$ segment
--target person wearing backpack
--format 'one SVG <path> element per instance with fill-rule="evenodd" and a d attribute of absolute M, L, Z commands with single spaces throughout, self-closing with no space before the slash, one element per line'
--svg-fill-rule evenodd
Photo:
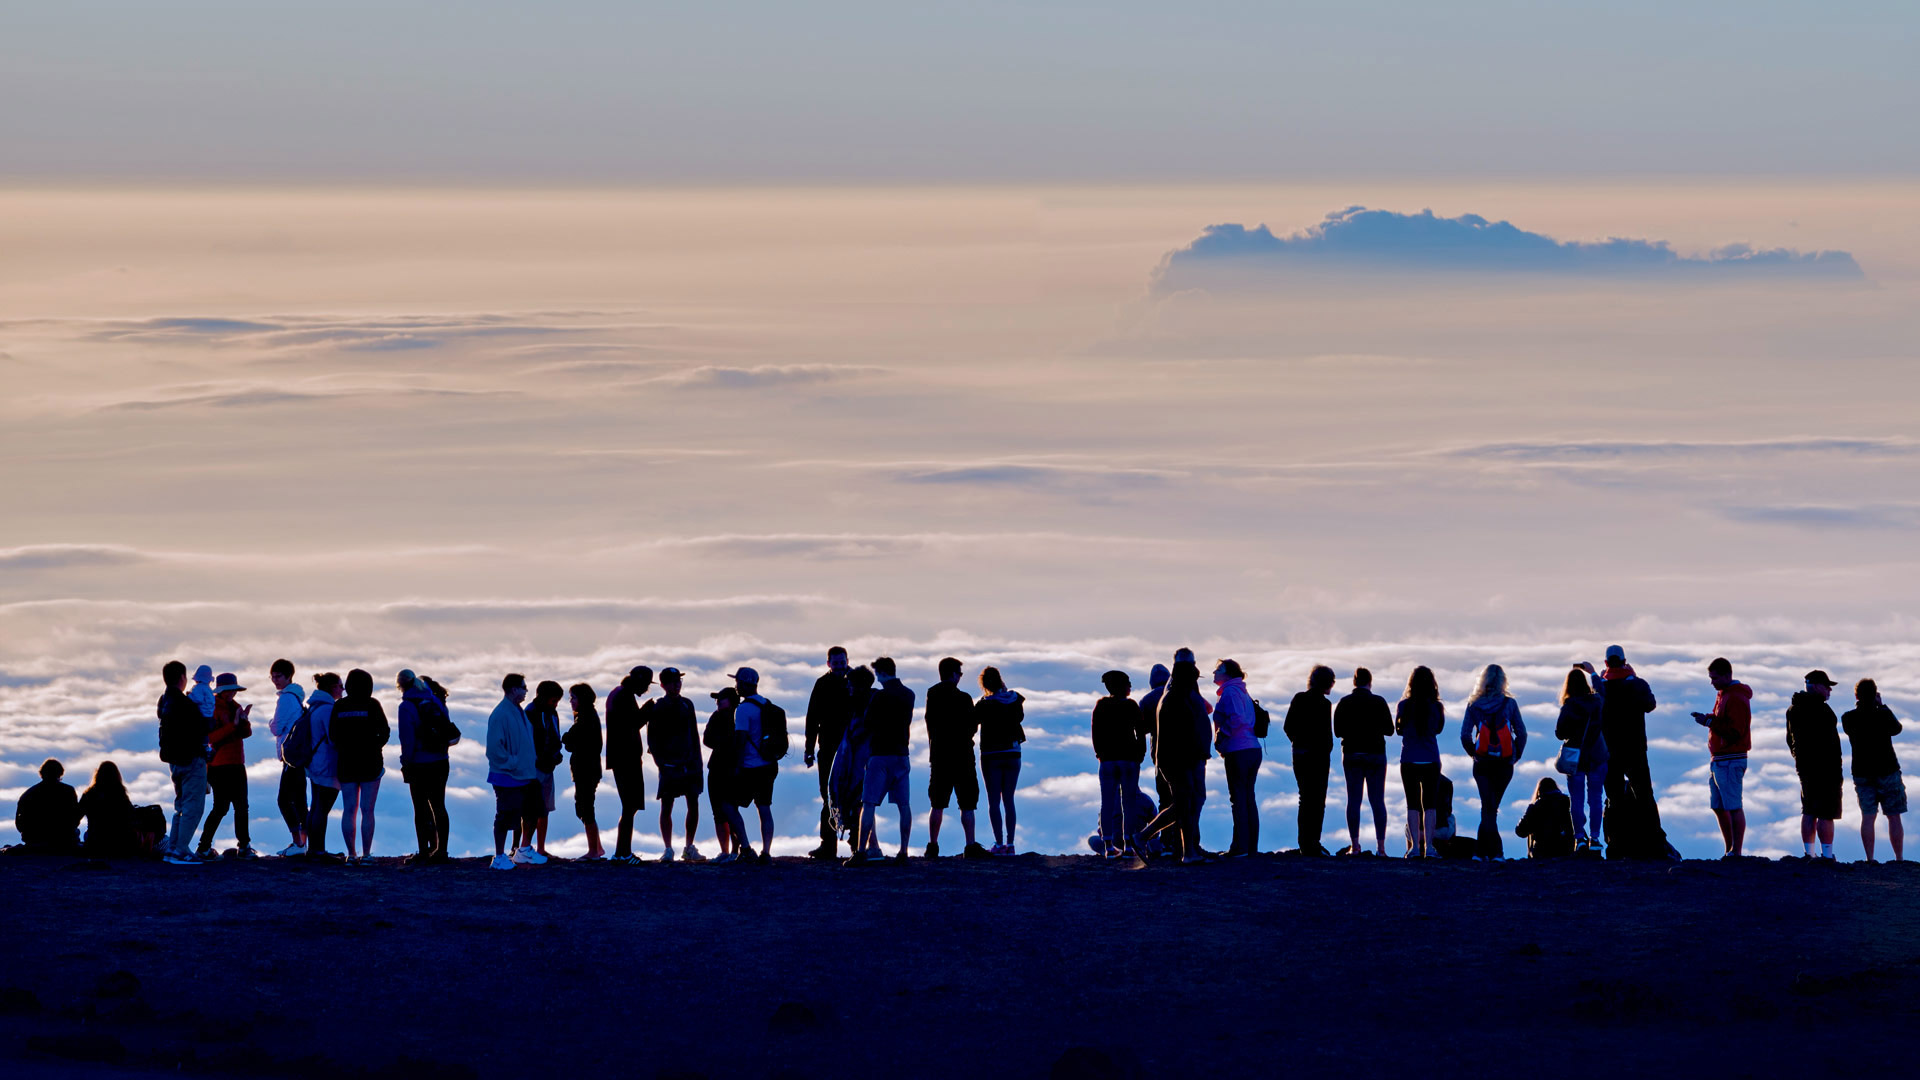
<path fill-rule="evenodd" d="M 1100 677 L 1108 695 L 1096 700 L 1090 720 L 1091 741 L 1099 767 L 1101 803 L 1097 851 L 1107 858 L 1138 855 L 1135 836 L 1146 820 L 1131 814 L 1140 796 L 1139 775 L 1146 751 L 1145 720 L 1140 705 L 1130 697 L 1132 685 L 1127 672 L 1112 669 Z"/>
<path fill-rule="evenodd" d="M 1461 726 L 1461 744 L 1473 760 L 1473 775 L 1482 805 L 1475 857 L 1476 861 L 1504 859 L 1504 849 L 1497 823 L 1501 800 L 1512 779 L 1515 765 L 1523 757 L 1527 734 L 1519 707 L 1509 694 L 1506 674 L 1499 664 L 1485 667 L 1466 709 Z"/>
<path fill-rule="evenodd" d="M 1387 759 L 1384 739 L 1395 733 L 1392 712 L 1385 700 L 1371 691 L 1372 674 L 1366 667 L 1356 668 L 1352 678 L 1353 692 L 1341 699 L 1334 710 L 1333 731 L 1341 743 L 1343 772 L 1347 790 L 1347 824 L 1350 841 L 1348 855 L 1362 855 L 1359 829 L 1361 800 L 1364 796 L 1370 803 L 1376 841 L 1375 855 L 1384 857 L 1387 826 L 1384 790 Z"/>
<path fill-rule="evenodd" d="M 675 799 L 684 801 L 684 845 L 681 856 L 685 862 L 698 863 L 707 861 L 694 843 L 699 821 L 699 798 L 704 789 L 699 748 L 701 733 L 693 702 L 682 695 L 683 674 L 675 667 L 663 668 L 657 676 L 664 696 L 647 702 L 642 708 L 642 722 L 650 731 L 650 750 L 658 778 L 656 794 L 660 807 L 660 827 L 663 845 L 662 863 L 672 863 L 675 858 L 672 812 Z"/>
<path fill-rule="evenodd" d="M 1436 828 L 1446 822 L 1450 814 L 1440 814 L 1441 759 L 1436 739 L 1445 727 L 1445 714 L 1434 674 L 1423 664 L 1412 669 L 1402 698 L 1395 707 L 1395 731 L 1401 740 L 1399 766 L 1407 803 L 1410 858 L 1441 858 Z M 1447 803 L 1450 811 L 1451 789 L 1449 785 Z"/>
<path fill-rule="evenodd" d="M 244 690 L 233 673 L 221 673 L 215 685 L 215 705 L 214 726 L 208 736 L 211 752 L 208 767 L 208 781 L 215 800 L 202 832 L 196 856 L 204 860 L 214 858 L 213 838 L 228 810 L 233 811 L 237 857 L 254 858 L 256 853 L 251 849 L 246 766 L 243 740 L 251 736 L 250 705 L 237 704 L 236 694 Z"/>
<path fill-rule="evenodd" d="M 296 735 L 289 739 L 287 748 L 290 760 L 304 759 L 307 777 L 311 785 L 311 800 L 306 831 L 307 846 L 306 857 L 314 861 L 327 860 L 326 835 L 330 814 L 340 795 L 340 784 L 336 776 L 337 751 L 331 737 L 331 718 L 333 709 L 342 690 L 340 676 L 329 672 L 315 676 L 315 688 L 308 698 L 304 741 Z"/>
<path fill-rule="evenodd" d="M 644 745 L 642 734 L 641 701 L 653 683 L 653 671 L 647 665 L 634 666 L 607 699 L 605 746 L 607 772 L 612 774 L 620 807 L 616 830 L 616 846 L 612 861 L 615 865 L 635 866 L 641 863 L 631 850 L 634 817 L 645 807 Z"/>
<path fill-rule="evenodd" d="M 574 785 L 575 814 L 581 822 L 588 842 L 588 852 L 580 858 L 584 861 L 603 860 L 606 856 L 596 817 L 596 793 L 602 778 L 601 757 L 603 742 L 600 718 L 596 708 L 597 694 L 590 684 L 583 682 L 569 688 L 568 694 L 574 722 L 564 734 L 562 741 L 569 755 L 570 775 Z"/>
<path fill-rule="evenodd" d="M 416 834 L 416 853 L 405 861 L 407 865 L 430 865 L 448 861 L 447 847 L 451 831 L 444 799 L 450 771 L 449 748 L 460 739 L 443 704 L 428 680 L 405 668 L 396 675 L 396 687 L 403 692 L 397 715 L 403 781 L 409 786 Z"/>
<path fill-rule="evenodd" d="M 1011 855 L 1016 854 L 1015 831 L 1017 820 L 1014 801 L 1022 760 L 1024 698 L 1007 687 L 997 667 L 987 666 L 980 671 L 978 679 L 983 692 L 974 707 L 978 725 L 981 771 L 988 799 L 990 824 L 997 840 L 990 854 Z"/>
<path fill-rule="evenodd" d="M 1255 787 L 1263 752 L 1255 733 L 1256 721 L 1255 706 L 1245 686 L 1243 669 L 1234 659 L 1221 659 L 1212 672 L 1218 703 L 1213 712 L 1214 744 L 1221 754 L 1228 784 L 1233 825 L 1231 842 L 1224 856 L 1228 858 L 1250 857 L 1259 851 L 1259 810 Z M 1302 806 L 1302 845 L 1306 844 L 1307 813 L 1304 796 Z"/>
<path fill-rule="evenodd" d="M 1604 788 L 1610 760 L 1602 716 L 1602 700 L 1593 689 L 1584 668 L 1575 665 L 1568 673 L 1560 697 L 1560 708 L 1554 735 L 1566 745 L 1561 754 L 1561 771 L 1566 773 L 1576 853 L 1599 848 L 1602 837 Z M 1569 749 L 1574 753 L 1571 772 L 1565 766 Z"/>
<path fill-rule="evenodd" d="M 1334 738 L 1330 695 L 1336 679 L 1333 669 L 1317 664 L 1310 672 L 1308 689 L 1295 694 L 1288 707 L 1283 728 L 1292 745 L 1292 765 L 1299 797 L 1298 816 L 1298 849 L 1301 855 L 1328 855 L 1321 841 Z"/>
<path fill-rule="evenodd" d="M 754 805 L 758 810 L 761 839 L 760 861 L 769 860 L 774 823 L 771 807 L 773 788 L 778 772 L 778 761 L 786 752 L 785 714 L 758 692 L 759 676 L 755 669 L 743 666 L 729 676 L 735 683 L 741 699 L 735 709 L 734 722 L 741 739 L 741 762 L 735 794 L 738 806 Z M 750 856 L 751 846 L 742 848 Z"/>
<path fill-rule="evenodd" d="M 910 856 L 909 847 L 912 819 L 910 803 L 910 733 L 916 700 L 914 692 L 898 679 L 894 659 L 882 656 L 873 661 L 872 668 L 879 683 L 866 709 L 866 727 L 870 750 L 863 779 L 860 830 L 849 865 L 861 865 L 872 860 L 869 851 L 878 847 L 876 834 L 878 806 L 885 800 L 894 803 L 899 814 L 900 844 L 894 859 L 904 863 Z"/>
<path fill-rule="evenodd" d="M 155 708 L 159 724 L 159 757 L 169 766 L 175 794 L 175 808 L 164 854 L 165 862 L 176 865 L 197 865 L 193 849 L 194 835 L 204 814 L 207 794 L 208 720 L 196 702 L 186 695 L 187 671 L 184 664 L 174 659 L 163 666 L 164 691 Z"/>
<path fill-rule="evenodd" d="M 1558 784 L 1550 777 L 1542 777 L 1537 784 L 1533 799 L 1515 828 L 1516 835 L 1527 840 L 1529 858 L 1537 859 L 1570 856 L 1575 850 L 1569 798 L 1559 790 Z"/>
<path fill-rule="evenodd" d="M 277 795 L 277 805 L 290 834 L 290 844 L 278 853 L 282 858 L 306 854 L 306 824 L 308 809 L 306 769 L 288 761 L 286 750 L 288 740 L 306 713 L 305 690 L 293 680 L 295 668 L 291 661 L 281 657 L 272 664 L 269 676 L 277 694 L 274 711 L 268 727 L 275 740 L 276 757 L 281 763 L 281 773 Z"/>
<path fill-rule="evenodd" d="M 375 696 L 372 675 L 359 668 L 350 670 L 345 681 L 346 695 L 334 704 L 329 723 L 329 738 L 336 750 L 335 777 L 339 783 L 342 803 L 342 834 L 347 866 L 371 866 L 371 847 L 375 831 L 375 808 L 384 771 L 384 748 L 391 739 L 392 730 L 382 704 Z"/>

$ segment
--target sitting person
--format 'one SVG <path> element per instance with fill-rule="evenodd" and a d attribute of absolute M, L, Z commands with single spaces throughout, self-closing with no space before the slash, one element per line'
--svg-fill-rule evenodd
<path fill-rule="evenodd" d="M 142 854 L 143 846 L 136 830 L 136 812 L 130 801 L 117 765 L 111 761 L 105 761 L 96 770 L 91 784 L 78 798 L 79 815 L 86 821 L 85 852 L 89 857 L 121 857 Z"/>
<path fill-rule="evenodd" d="M 1454 783 L 1442 773 L 1437 775 L 1433 805 L 1435 812 L 1435 825 L 1431 840 L 1440 857 L 1448 859 L 1471 859 L 1477 851 L 1477 841 L 1474 836 L 1459 836 L 1457 818 L 1453 810 Z"/>
<path fill-rule="evenodd" d="M 1570 798 L 1560 790 L 1556 781 L 1550 777 L 1542 777 L 1537 784 L 1533 800 L 1515 827 L 1516 835 L 1527 840 L 1530 858 L 1548 858 L 1572 855 L 1575 847 Z"/>
<path fill-rule="evenodd" d="M 25 790 L 18 800 L 15 823 L 22 842 L 19 846 L 9 849 L 13 854 L 76 854 L 79 847 L 77 836 L 79 813 L 76 794 L 72 787 L 63 782 L 64 767 L 58 760 L 48 759 L 39 768 L 40 782 Z"/>

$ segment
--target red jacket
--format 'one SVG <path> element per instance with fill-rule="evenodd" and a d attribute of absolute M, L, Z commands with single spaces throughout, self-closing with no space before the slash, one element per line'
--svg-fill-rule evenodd
<path fill-rule="evenodd" d="M 229 695 L 218 698 L 215 705 L 214 726 L 209 732 L 208 740 L 213 752 L 208 762 L 210 766 L 245 765 L 243 740 L 251 735 L 250 721 L 239 719 L 239 708 Z"/>
<path fill-rule="evenodd" d="M 1714 758 L 1745 756 L 1751 748 L 1751 718 L 1750 703 L 1753 689 L 1739 682 L 1730 682 L 1718 693 L 1709 726 L 1709 751 Z"/>

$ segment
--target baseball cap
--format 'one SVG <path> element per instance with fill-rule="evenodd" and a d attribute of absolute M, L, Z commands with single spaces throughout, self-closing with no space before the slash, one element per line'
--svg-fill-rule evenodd
<path fill-rule="evenodd" d="M 675 667 L 669 666 L 658 671 L 658 678 L 663 680 L 670 676 L 683 679 L 684 675 L 680 670 Z"/>
<path fill-rule="evenodd" d="M 651 680 L 654 674 L 651 668 L 645 665 L 639 665 L 632 668 L 629 673 L 629 677 Z"/>
<path fill-rule="evenodd" d="M 1816 669 L 1805 675 L 1805 683 L 1823 685 L 1831 688 L 1838 685 L 1824 670 Z"/>
<path fill-rule="evenodd" d="M 1174 661 L 1178 663 L 1182 662 L 1195 663 L 1195 655 L 1192 649 L 1188 648 L 1179 648 L 1174 655 Z"/>
<path fill-rule="evenodd" d="M 1622 646 L 1616 644 L 1607 646 L 1605 655 L 1607 660 L 1612 661 L 1618 660 L 1624 662 L 1625 658 L 1624 650 Z"/>
<path fill-rule="evenodd" d="M 708 696 L 717 701 L 731 699 L 737 700 L 739 696 L 738 692 L 735 688 L 729 687 L 717 691 L 711 692 Z"/>
<path fill-rule="evenodd" d="M 759 675 L 755 669 L 743 666 L 728 677 L 737 682 L 757 684 L 759 680 Z"/>

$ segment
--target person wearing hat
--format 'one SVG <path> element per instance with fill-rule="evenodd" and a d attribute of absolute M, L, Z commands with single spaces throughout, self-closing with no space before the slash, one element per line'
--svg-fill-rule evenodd
<path fill-rule="evenodd" d="M 943 818 L 950 801 L 958 800 L 964 839 L 963 856 L 976 859 L 990 854 L 976 839 L 976 814 L 981 789 L 976 765 L 974 741 L 977 731 L 973 697 L 958 685 L 964 672 L 960 659 L 946 656 L 937 664 L 940 681 L 926 691 L 923 716 L 929 744 L 929 840 L 924 855 L 932 859 L 940 854 L 938 842 Z"/>
<path fill-rule="evenodd" d="M 641 723 L 649 729 L 651 754 L 659 780 L 656 795 L 660 805 L 660 825 L 663 847 L 662 863 L 674 862 L 672 807 L 676 798 L 685 800 L 684 861 L 696 863 L 707 861 L 694 844 L 699 821 L 699 798 L 704 789 L 700 757 L 700 728 L 693 703 L 681 694 L 683 675 L 675 666 L 662 669 L 657 678 L 665 696 L 646 702 L 641 709 Z"/>
<path fill-rule="evenodd" d="M 778 770 L 777 762 L 766 760 L 762 753 L 763 723 L 763 707 L 770 702 L 758 692 L 759 676 L 755 669 L 743 666 L 729 676 L 735 683 L 741 699 L 734 711 L 735 728 L 742 736 L 739 773 L 734 794 L 737 806 L 755 805 L 758 810 L 761 838 L 760 860 L 769 859 L 774 823 L 771 807 L 772 793 Z M 743 857 L 751 854 L 751 847 L 742 845 Z"/>
<path fill-rule="evenodd" d="M 1816 836 L 1821 846 L 1819 857 L 1832 861 L 1835 824 L 1841 813 L 1843 770 L 1838 718 L 1828 702 L 1835 684 L 1825 671 L 1816 669 L 1805 676 L 1805 690 L 1794 694 L 1785 715 L 1786 739 L 1800 780 L 1802 813 L 1801 832 L 1806 858 L 1814 858 Z"/>
<path fill-rule="evenodd" d="M 251 705 L 237 704 L 236 694 L 244 690 L 233 673 L 221 673 L 214 682 L 215 706 L 213 725 L 207 737 L 212 750 L 207 770 L 208 781 L 213 797 L 213 805 L 202 832 L 196 856 L 204 859 L 213 857 L 212 840 L 228 810 L 233 810 L 237 856 L 248 858 L 256 856 L 250 844 L 247 780 L 243 740 L 252 734 L 249 719 Z"/>
<path fill-rule="evenodd" d="M 820 818 L 820 845 L 808 855 L 819 860 L 837 858 L 838 838 L 831 807 L 831 781 L 834 759 L 851 718 L 851 691 L 848 681 L 850 669 L 846 648 L 836 645 L 829 649 L 827 655 L 828 670 L 817 679 L 811 692 L 804 722 L 804 763 L 816 769 L 822 807 Z"/>
<path fill-rule="evenodd" d="M 1607 807 L 1603 831 L 1609 856 L 1676 857 L 1667 841 L 1661 822 L 1650 771 L 1645 717 L 1658 706 L 1653 690 L 1628 664 L 1622 645 L 1608 646 L 1603 670 L 1596 673 L 1589 662 L 1580 663 L 1601 699 L 1601 727 L 1610 760 L 1603 784 Z"/>
<path fill-rule="evenodd" d="M 633 667 L 606 701 L 606 766 L 613 776 L 620 807 L 613 864 L 638 865 L 640 861 L 631 851 L 634 816 L 644 807 L 644 778 L 641 701 L 653 682 L 652 668 L 643 665 Z"/>

